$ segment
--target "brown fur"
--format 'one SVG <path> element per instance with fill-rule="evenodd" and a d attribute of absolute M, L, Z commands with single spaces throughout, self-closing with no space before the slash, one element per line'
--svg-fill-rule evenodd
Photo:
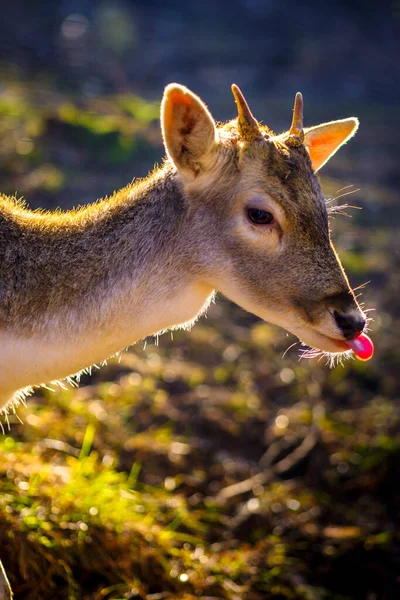
<path fill-rule="evenodd" d="M 93 302 L 97 303 L 111 292 L 114 283 L 122 278 L 131 277 L 133 281 L 143 269 L 151 255 L 162 261 L 167 249 L 164 241 L 166 237 L 172 241 L 182 225 L 175 216 L 183 211 L 184 202 L 170 165 L 166 165 L 164 169 L 156 172 L 147 179 L 135 185 L 129 185 L 109 198 L 78 210 L 61 213 L 38 213 L 28 211 L 12 200 L 2 197 L 0 207 L 1 240 L 0 245 L 0 279 L 3 283 L 0 308 L 3 327 L 22 332 L 34 331 L 51 316 L 64 312 L 69 308 L 81 311 Z"/>

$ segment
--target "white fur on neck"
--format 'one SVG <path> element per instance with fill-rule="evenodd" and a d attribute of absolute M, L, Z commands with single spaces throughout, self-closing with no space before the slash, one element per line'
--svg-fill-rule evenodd
<path fill-rule="evenodd" d="M 50 382 L 64 379 L 94 364 L 98 364 L 141 339 L 173 327 L 190 327 L 197 318 L 205 312 L 213 298 L 214 292 L 208 287 L 194 284 L 183 290 L 176 290 L 174 297 L 153 296 L 144 301 L 133 301 L 130 294 L 118 293 L 98 308 L 98 314 L 107 317 L 107 326 L 96 330 L 92 327 L 85 328 L 85 317 L 84 310 L 50 319 L 47 327 L 41 329 L 40 336 L 25 338 L 6 331 L 0 332 L 0 411 L 10 401 L 23 398 L 23 392 L 18 395 L 17 391 L 30 386 L 38 386 Z M 66 322 L 71 326 L 64 329 L 59 325 Z M 122 298 L 126 311 L 120 311 Z"/>

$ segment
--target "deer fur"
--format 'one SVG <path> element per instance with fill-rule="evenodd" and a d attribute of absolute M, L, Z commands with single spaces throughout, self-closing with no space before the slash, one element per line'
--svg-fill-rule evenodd
<path fill-rule="evenodd" d="M 260 135 L 247 141 L 236 119 L 218 127 L 204 103 L 185 87 L 173 83 L 166 88 L 161 109 L 161 125 L 167 157 L 162 167 L 154 170 L 147 178 L 129 185 L 108 198 L 69 212 L 32 212 L 16 199 L 0 195 L 0 407 L 7 409 L 22 396 L 24 388 L 64 378 L 114 354 L 142 338 L 173 327 L 188 327 L 206 310 L 217 290 L 249 311 L 296 334 L 306 344 L 334 353 L 349 350 L 333 317 L 333 309 L 362 315 L 330 239 L 326 204 L 315 172 L 355 133 L 359 122 L 354 118 L 328 123 L 304 130 L 304 143 L 292 148 L 287 133 L 275 136 L 266 126 L 259 126 Z M 252 224 L 246 217 L 247 206 L 252 203 L 274 214 L 274 224 L 267 227 Z"/>

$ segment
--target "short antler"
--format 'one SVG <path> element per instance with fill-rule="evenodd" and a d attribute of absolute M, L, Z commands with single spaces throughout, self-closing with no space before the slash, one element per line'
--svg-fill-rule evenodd
<path fill-rule="evenodd" d="M 259 124 L 252 114 L 246 101 L 240 89 L 236 84 L 232 84 L 231 88 L 238 110 L 238 127 L 241 138 L 245 141 L 253 141 L 257 139 L 262 139 L 262 135 L 259 128 Z"/>
<path fill-rule="evenodd" d="M 292 122 L 287 143 L 289 145 L 293 147 L 299 146 L 303 144 L 304 140 L 303 121 L 303 98 L 301 93 L 297 92 L 295 99 Z"/>

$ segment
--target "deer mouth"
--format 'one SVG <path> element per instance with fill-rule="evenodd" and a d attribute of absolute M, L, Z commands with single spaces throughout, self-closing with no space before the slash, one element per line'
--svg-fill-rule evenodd
<path fill-rule="evenodd" d="M 319 351 L 323 353 L 337 355 L 341 355 L 345 354 L 349 356 L 353 353 L 357 359 L 364 361 L 370 360 L 374 353 L 374 346 L 371 340 L 365 333 L 361 333 L 357 336 L 349 340 L 337 339 L 314 330 L 308 331 L 304 335 L 296 333 L 303 343 L 311 347 L 310 356 Z"/>
<path fill-rule="evenodd" d="M 348 341 L 343 339 L 336 339 L 313 329 L 302 332 L 298 331 L 295 335 L 297 335 L 303 344 L 321 351 L 331 353 L 343 353 L 351 350 L 351 348 Z"/>

